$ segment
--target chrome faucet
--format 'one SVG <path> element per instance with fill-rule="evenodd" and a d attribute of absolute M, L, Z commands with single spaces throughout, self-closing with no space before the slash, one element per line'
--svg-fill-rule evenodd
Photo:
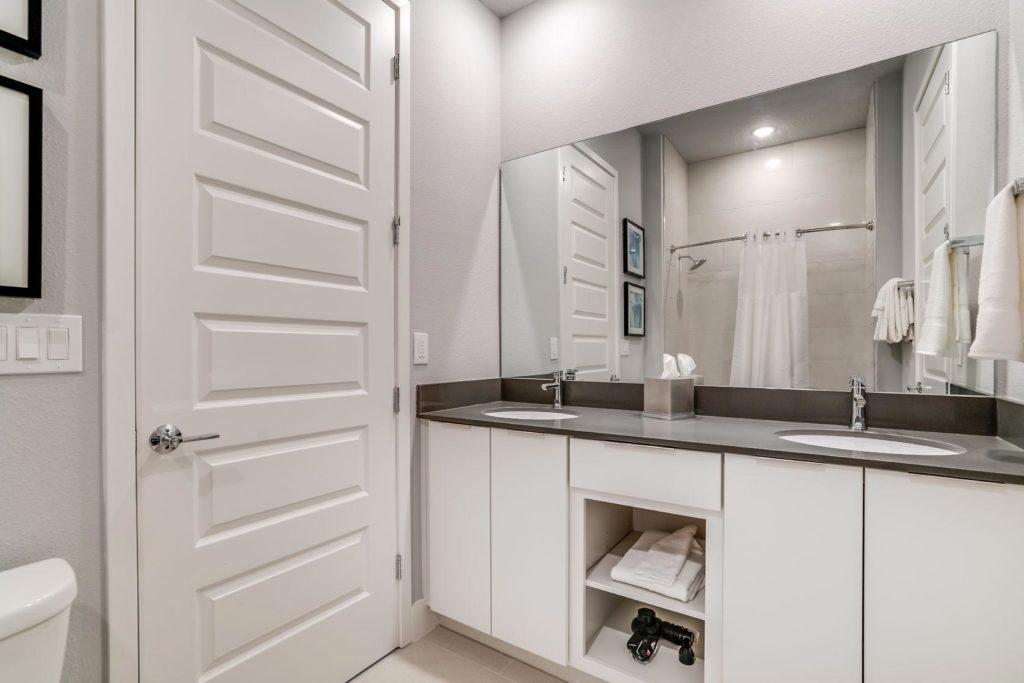
<path fill-rule="evenodd" d="M 865 391 L 866 385 L 864 377 L 850 376 L 850 386 L 852 398 L 852 411 L 851 430 L 860 432 L 867 429 L 864 413 L 864 408 L 866 405 Z"/>
<path fill-rule="evenodd" d="M 563 376 L 563 372 L 559 370 L 554 372 L 553 373 L 553 382 L 540 385 L 542 390 L 554 390 L 554 395 L 553 408 L 559 411 L 562 407 L 561 395 Z"/>

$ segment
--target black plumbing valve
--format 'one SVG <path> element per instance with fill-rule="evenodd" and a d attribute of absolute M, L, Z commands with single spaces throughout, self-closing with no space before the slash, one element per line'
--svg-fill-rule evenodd
<path fill-rule="evenodd" d="M 653 609 L 641 607 L 631 623 L 632 634 L 627 643 L 627 648 L 636 661 L 646 664 L 656 655 L 660 645 L 660 640 L 664 639 L 679 646 L 679 661 L 685 665 L 693 665 L 696 659 L 693 647 L 697 635 L 693 630 L 659 619 Z"/>

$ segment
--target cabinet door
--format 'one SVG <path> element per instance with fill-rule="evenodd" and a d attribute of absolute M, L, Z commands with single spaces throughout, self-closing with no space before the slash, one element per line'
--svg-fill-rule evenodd
<path fill-rule="evenodd" d="M 865 497 L 865 682 L 870 683 L 920 681 L 935 683 L 973 681 L 992 683 L 1024 681 L 1024 487 L 882 471 L 867 471 Z"/>
<path fill-rule="evenodd" d="M 568 448 L 567 437 L 494 429 L 492 433 L 492 624 L 495 637 L 559 664 L 567 664 L 568 623 Z"/>
<path fill-rule="evenodd" d="M 861 682 L 862 635 L 862 514 L 863 472 L 862 468 L 726 455 L 724 478 L 724 541 L 723 678 L 730 683 L 821 683 Z"/>
<path fill-rule="evenodd" d="M 432 610 L 487 634 L 491 632 L 490 429 L 430 421 L 428 425 L 427 457 L 428 461 L 428 603 Z"/>

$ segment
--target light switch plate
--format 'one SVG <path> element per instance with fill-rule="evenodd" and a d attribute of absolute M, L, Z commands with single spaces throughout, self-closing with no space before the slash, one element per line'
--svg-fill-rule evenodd
<path fill-rule="evenodd" d="M 622 339 L 624 340 L 620 340 L 620 356 L 625 357 L 630 357 L 630 344 L 629 340 Z"/>
<path fill-rule="evenodd" d="M 423 365 L 428 364 L 429 354 L 429 338 L 427 333 L 417 332 L 414 335 L 414 352 L 413 365 Z"/>
<path fill-rule="evenodd" d="M 0 344 L 5 353 L 0 353 L 0 375 L 30 374 L 73 373 L 82 372 L 82 316 L 66 315 L 34 314 L 0 314 L 0 330 L 3 334 Z M 27 343 L 35 339 L 35 358 L 18 359 L 30 349 L 19 349 L 19 339 Z M 51 330 L 67 330 L 66 338 L 62 331 L 51 335 Z M 51 356 L 66 356 L 66 358 L 51 358 Z M 53 354 L 49 346 L 54 343 Z"/>
<path fill-rule="evenodd" d="M 549 340 L 549 360 L 557 360 L 559 356 L 559 339 L 556 337 L 550 337 Z"/>

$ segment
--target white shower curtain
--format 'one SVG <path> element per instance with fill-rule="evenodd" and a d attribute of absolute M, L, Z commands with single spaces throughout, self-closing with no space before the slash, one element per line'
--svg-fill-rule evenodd
<path fill-rule="evenodd" d="M 739 278 L 735 333 L 730 382 L 732 386 L 790 388 L 805 388 L 809 386 L 808 367 L 808 331 L 807 266 L 805 245 L 791 229 L 764 239 L 761 233 L 749 233 L 743 247 Z"/>

